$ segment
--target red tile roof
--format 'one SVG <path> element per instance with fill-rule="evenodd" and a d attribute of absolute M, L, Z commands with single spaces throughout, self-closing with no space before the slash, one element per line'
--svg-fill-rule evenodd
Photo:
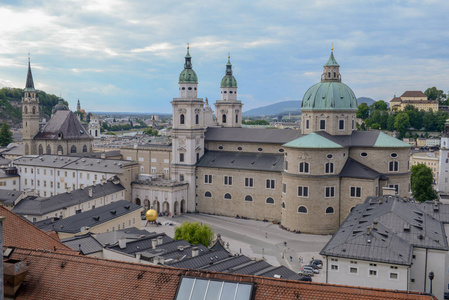
<path fill-rule="evenodd" d="M 406 91 L 400 96 L 403 97 L 428 97 L 421 91 Z"/>
<path fill-rule="evenodd" d="M 14 247 L 30 249 L 45 249 L 51 251 L 68 251 L 75 254 L 78 253 L 56 239 L 45 233 L 28 221 L 10 211 L 0 205 L 0 216 L 4 216 L 5 220 L 3 222 L 3 247 Z"/>
<path fill-rule="evenodd" d="M 390 99 L 390 103 L 393 102 L 401 102 L 402 101 L 400 97 L 394 97 L 391 101 Z"/>
<path fill-rule="evenodd" d="M 430 296 L 417 293 L 345 286 L 304 282 L 244 275 L 180 269 L 167 267 L 129 263 L 74 255 L 22 249 L 16 249 L 10 257 L 24 261 L 27 266 L 29 272 L 18 292 L 16 299 L 132 299 L 174 300 L 181 276 L 188 276 L 227 281 L 255 283 L 254 299 L 259 300 L 322 299 L 360 300 L 381 299 L 437 299 Z"/>

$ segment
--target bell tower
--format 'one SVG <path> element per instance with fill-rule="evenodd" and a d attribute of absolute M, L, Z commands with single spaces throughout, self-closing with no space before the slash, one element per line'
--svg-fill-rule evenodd
<path fill-rule="evenodd" d="M 24 155 L 33 155 L 37 154 L 36 148 L 33 140 L 39 130 L 39 99 L 35 90 L 34 85 L 30 64 L 30 58 L 28 58 L 28 70 L 26 84 L 24 91 L 24 95 L 22 99 L 22 109 L 23 129 L 23 133 Z"/>
<path fill-rule="evenodd" d="M 204 103 L 202 98 L 197 98 L 198 77 L 192 67 L 191 57 L 189 51 L 189 46 L 187 46 L 187 53 L 185 57 L 184 69 L 179 76 L 179 98 L 173 98 L 172 104 L 173 112 L 172 141 L 172 168 L 171 177 L 176 180 L 189 183 L 188 189 L 187 210 L 191 212 L 195 211 L 196 195 L 196 179 L 195 170 L 197 161 L 204 155 L 204 134 L 205 130 L 204 109 Z"/>
<path fill-rule="evenodd" d="M 224 127 L 241 127 L 242 122 L 241 120 L 242 112 L 242 108 L 243 104 L 237 98 L 237 82 L 233 74 L 232 69 L 232 65 L 230 61 L 230 56 L 228 53 L 228 61 L 226 65 L 226 70 L 225 75 L 222 79 L 220 87 L 221 91 L 221 99 L 216 101 L 215 105 L 215 109 L 216 119 L 218 125 Z"/>

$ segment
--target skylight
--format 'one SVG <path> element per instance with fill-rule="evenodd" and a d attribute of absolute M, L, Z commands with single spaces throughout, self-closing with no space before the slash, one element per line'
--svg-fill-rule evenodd
<path fill-rule="evenodd" d="M 194 300 L 198 299 L 211 300 L 250 300 L 252 294 L 253 284 L 222 281 L 216 280 L 210 280 L 198 278 L 182 277 L 175 300 Z"/>

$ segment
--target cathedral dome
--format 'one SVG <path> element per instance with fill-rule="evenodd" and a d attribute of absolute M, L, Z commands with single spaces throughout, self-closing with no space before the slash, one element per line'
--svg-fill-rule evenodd
<path fill-rule="evenodd" d="M 307 90 L 303 98 L 301 108 L 309 110 L 311 109 L 320 110 L 358 110 L 357 99 L 353 91 L 345 84 L 341 82 L 341 76 L 339 70 L 339 65 L 336 61 L 333 54 L 333 47 L 331 53 L 331 54 L 327 62 L 324 66 L 324 70 L 321 78 L 321 82 L 314 85 Z"/>
<path fill-rule="evenodd" d="M 185 57 L 185 61 L 184 70 L 180 73 L 179 78 L 179 84 L 197 84 L 198 80 L 197 76 L 195 72 L 192 68 L 191 57 L 189 53 L 189 48 L 187 48 L 187 53 Z"/>
<path fill-rule="evenodd" d="M 221 88 L 237 88 L 237 82 L 235 78 L 232 73 L 232 65 L 230 61 L 230 57 L 228 54 L 228 62 L 226 65 L 226 73 L 221 82 Z"/>
<path fill-rule="evenodd" d="M 58 100 L 58 104 L 56 104 L 53 108 L 52 112 L 53 114 L 57 111 L 62 110 L 69 110 L 69 108 L 64 104 L 62 99 L 60 99 Z"/>
<path fill-rule="evenodd" d="M 357 101 L 356 97 L 353 91 L 345 84 L 341 82 L 321 82 L 314 85 L 308 89 L 303 98 L 302 103 L 302 109 L 339 109 L 343 110 L 346 109 L 350 110 L 358 108 Z"/>

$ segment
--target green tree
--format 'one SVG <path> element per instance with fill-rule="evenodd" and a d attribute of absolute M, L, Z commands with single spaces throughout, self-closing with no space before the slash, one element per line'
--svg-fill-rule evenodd
<path fill-rule="evenodd" d="M 425 112 L 423 116 L 423 127 L 424 127 L 426 131 L 435 131 L 437 127 L 436 120 L 435 116 L 434 116 L 433 112 Z"/>
<path fill-rule="evenodd" d="M 388 105 L 385 101 L 381 100 L 375 102 L 370 106 L 370 110 L 372 111 L 374 110 L 387 111 L 388 109 Z"/>
<path fill-rule="evenodd" d="M 179 227 L 175 227 L 175 234 L 174 239 L 177 240 L 183 239 L 190 243 L 195 245 L 202 244 L 207 247 L 210 245 L 214 236 L 214 232 L 210 226 L 205 224 L 200 225 L 200 222 L 190 222 L 184 221 Z"/>
<path fill-rule="evenodd" d="M 437 194 L 433 187 L 433 176 L 431 168 L 430 168 L 423 164 L 420 164 L 412 166 L 411 171 L 412 172 L 411 177 L 411 188 L 413 196 L 417 201 L 422 202 L 428 200 L 432 200 L 437 198 Z"/>
<path fill-rule="evenodd" d="M 3 122 L 0 128 L 0 146 L 6 146 L 11 143 L 13 142 L 13 135 L 11 131 L 10 130 L 10 126 L 5 122 Z"/>
<path fill-rule="evenodd" d="M 358 107 L 357 115 L 356 113 L 357 118 L 361 118 L 363 120 L 367 119 L 369 115 L 369 108 L 367 104 L 365 103 L 361 103 Z"/>
<path fill-rule="evenodd" d="M 395 129 L 399 132 L 399 138 L 403 138 L 408 130 L 409 126 L 410 128 L 410 123 L 408 114 L 405 112 L 401 112 L 396 116 L 394 125 Z"/>
<path fill-rule="evenodd" d="M 444 90 L 439 90 L 435 87 L 433 87 L 426 89 L 427 90 L 423 93 L 428 97 L 429 100 L 437 100 L 441 103 L 439 104 L 445 104 L 447 99 L 447 95 L 442 91 Z"/>
<path fill-rule="evenodd" d="M 392 131 L 394 130 L 395 120 L 395 114 L 390 114 L 388 115 L 387 124 L 387 129 L 388 131 Z"/>

